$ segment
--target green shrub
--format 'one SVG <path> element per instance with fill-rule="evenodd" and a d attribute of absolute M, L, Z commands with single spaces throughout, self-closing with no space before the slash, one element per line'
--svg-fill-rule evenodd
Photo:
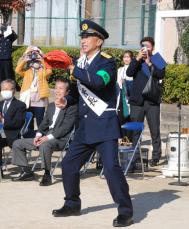
<path fill-rule="evenodd" d="M 183 104 L 189 104 L 189 66 L 185 65 L 171 64 L 172 65 L 168 65 L 166 69 L 166 73 L 164 82 L 164 86 L 163 101 L 167 103 L 171 103 L 180 102 Z M 123 54 L 125 50 L 121 49 L 111 48 L 105 48 L 102 50 L 115 58 L 117 63 L 117 67 L 119 67 L 123 65 L 122 60 Z M 42 47 L 42 52 L 46 53 L 52 50 L 58 49 L 66 51 L 70 56 L 74 58 L 78 58 L 80 52 L 79 48 L 63 47 L 59 48 L 53 47 Z M 49 86 L 52 88 L 54 85 L 55 80 L 59 77 L 68 78 L 70 74 L 66 71 L 61 69 L 53 69 L 53 74 L 50 76 L 49 81 Z M 19 59 L 25 51 L 26 47 L 22 46 L 18 47 L 14 47 L 13 50 L 13 62 L 14 68 L 15 68 Z M 22 81 L 21 77 L 18 75 L 16 75 L 16 79 L 19 85 L 21 85 Z M 136 54 L 135 50 L 133 54 Z"/>
<path fill-rule="evenodd" d="M 163 101 L 167 103 L 170 103 L 181 102 L 181 104 L 189 104 L 189 66 L 182 64 L 183 65 L 173 64 L 169 64 L 166 69 L 166 73 L 164 82 L 164 86 Z"/>

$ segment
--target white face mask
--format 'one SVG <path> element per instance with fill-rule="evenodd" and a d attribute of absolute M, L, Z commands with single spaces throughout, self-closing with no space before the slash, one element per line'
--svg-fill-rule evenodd
<path fill-rule="evenodd" d="M 13 94 L 14 93 L 10 90 L 2 90 L 1 93 L 1 95 L 4 100 L 8 100 L 12 98 Z"/>

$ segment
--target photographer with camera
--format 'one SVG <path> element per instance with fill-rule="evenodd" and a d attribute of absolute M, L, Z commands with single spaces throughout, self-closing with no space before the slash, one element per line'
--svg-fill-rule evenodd
<path fill-rule="evenodd" d="M 146 117 L 149 127 L 152 140 L 153 151 L 152 152 L 152 159 L 150 162 L 150 166 L 157 166 L 161 156 L 161 150 L 160 127 L 160 114 L 161 92 L 162 87 L 161 82 L 164 77 L 165 73 L 165 68 L 166 64 L 165 62 L 159 53 L 153 54 L 154 45 L 155 45 L 153 37 L 145 37 L 140 41 L 141 48 L 136 58 L 133 58 L 126 72 L 128 77 L 133 77 L 133 86 L 131 92 L 129 101 L 130 103 L 130 111 L 131 121 L 136 121 L 143 122 L 145 117 Z M 134 146 L 138 140 L 140 133 L 134 132 L 132 141 Z M 153 80 L 155 83 L 155 88 L 150 88 L 149 83 Z M 148 94 L 146 94 L 148 85 Z M 156 91 L 156 93 L 153 92 Z"/>
<path fill-rule="evenodd" d="M 30 111 L 31 111 L 36 119 L 38 128 L 43 119 L 45 110 L 45 108 L 48 104 L 48 98 L 50 94 L 50 92 L 47 80 L 48 78 L 52 73 L 52 72 L 51 68 L 46 68 L 43 58 L 43 54 L 40 48 L 35 46 L 29 46 L 21 58 L 17 66 L 15 71 L 21 76 L 23 77 L 23 82 L 21 87 L 20 98 L 21 101 L 25 102 L 29 112 Z M 31 129 L 30 134 L 32 134 L 28 137 L 33 137 L 35 133 L 33 123 L 32 123 L 30 127 Z"/>
<path fill-rule="evenodd" d="M 6 79 L 10 79 L 14 80 L 15 79 L 15 75 L 13 70 L 12 57 L 11 58 L 12 52 L 12 46 L 13 42 L 17 39 L 17 35 L 16 34 L 11 28 L 11 26 L 7 26 L 3 24 L 0 24 L 0 82 L 1 82 Z"/>

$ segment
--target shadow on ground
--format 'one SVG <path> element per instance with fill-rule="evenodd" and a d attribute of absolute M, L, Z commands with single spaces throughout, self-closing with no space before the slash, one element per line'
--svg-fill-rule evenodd
<path fill-rule="evenodd" d="M 160 209 L 163 205 L 168 204 L 173 201 L 181 197 L 175 194 L 180 191 L 172 190 L 161 190 L 163 191 L 155 192 L 149 192 L 136 194 L 132 196 L 132 200 L 134 211 L 134 222 L 137 223 L 141 222 L 144 218 L 145 219 L 150 212 L 151 211 L 156 209 Z M 104 210 L 112 208 L 116 208 L 118 206 L 115 204 L 108 204 L 106 205 L 94 206 L 86 208 L 82 210 L 82 214 L 86 214 L 90 213 Z"/>

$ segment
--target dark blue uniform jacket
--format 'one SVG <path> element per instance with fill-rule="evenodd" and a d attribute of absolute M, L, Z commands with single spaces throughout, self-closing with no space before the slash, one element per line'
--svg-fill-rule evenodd
<path fill-rule="evenodd" d="M 17 38 L 17 36 L 15 32 L 13 30 L 12 35 L 11 33 L 8 37 L 4 38 L 4 36 L 0 36 L 0 60 L 9 60 L 11 59 L 12 51 L 12 44 Z"/>
<path fill-rule="evenodd" d="M 91 63 L 88 69 L 82 69 L 76 66 L 75 67 L 73 73 L 74 77 L 77 79 L 101 99 L 108 104 L 108 108 L 116 108 L 116 102 L 117 98 L 116 93 L 116 83 L 117 73 L 116 64 L 113 58 L 109 57 L 99 53 L 94 59 Z M 78 95 L 79 101 L 79 126 L 77 130 L 75 135 L 75 139 L 83 143 L 87 144 L 91 144 L 120 138 L 120 127 L 117 115 L 115 111 L 104 111 L 100 117 L 91 110 L 80 95 Z M 105 82 L 102 77 L 96 74 L 100 69 L 108 73 L 110 77 L 108 82 Z"/>

